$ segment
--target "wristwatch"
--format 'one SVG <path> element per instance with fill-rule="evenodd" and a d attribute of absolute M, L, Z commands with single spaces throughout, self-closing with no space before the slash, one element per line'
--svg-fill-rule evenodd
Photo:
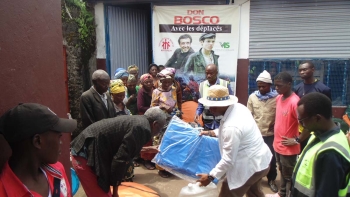
<path fill-rule="evenodd" d="M 294 141 L 298 144 L 300 143 L 299 137 L 296 137 Z"/>
<path fill-rule="evenodd" d="M 211 182 L 215 179 L 213 176 L 209 175 L 208 178 Z"/>

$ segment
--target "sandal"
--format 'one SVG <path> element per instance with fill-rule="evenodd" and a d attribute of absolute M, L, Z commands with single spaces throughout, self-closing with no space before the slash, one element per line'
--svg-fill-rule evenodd
<path fill-rule="evenodd" d="M 168 172 L 165 170 L 159 170 L 158 175 L 159 173 L 159 177 L 160 176 L 163 178 L 169 178 L 172 174 Z"/>
<path fill-rule="evenodd" d="M 133 162 L 134 167 L 139 167 L 140 165 L 138 162 L 134 161 Z"/>
<path fill-rule="evenodd" d="M 154 166 L 156 165 L 154 164 L 150 161 L 149 160 L 145 160 L 144 165 L 148 170 L 153 170 L 157 167 Z"/>

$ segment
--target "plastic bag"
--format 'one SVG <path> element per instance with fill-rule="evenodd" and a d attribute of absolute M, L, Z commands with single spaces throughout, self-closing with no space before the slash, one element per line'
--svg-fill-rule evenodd
<path fill-rule="evenodd" d="M 197 174 L 203 173 L 208 174 L 216 165 L 220 161 L 221 157 L 217 137 L 199 136 L 199 131 L 177 117 L 173 117 L 164 135 L 159 148 L 160 152 L 154 157 L 153 162 L 175 175 L 190 182 L 198 179 Z"/>
<path fill-rule="evenodd" d="M 218 196 L 219 194 L 217 187 L 214 183 L 211 183 L 205 187 L 200 187 L 199 185 L 200 183 L 198 182 L 196 183 L 190 183 L 186 186 L 182 188 L 179 194 L 179 197 L 193 197 L 191 196 L 200 197 L 209 197 Z"/>

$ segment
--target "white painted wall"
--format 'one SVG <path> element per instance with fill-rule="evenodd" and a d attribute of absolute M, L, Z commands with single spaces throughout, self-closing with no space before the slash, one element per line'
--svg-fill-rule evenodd
<path fill-rule="evenodd" d="M 234 5 L 240 5 L 241 7 L 240 33 L 239 48 L 238 59 L 248 59 L 249 55 L 249 36 L 250 16 L 250 0 L 235 0 L 234 3 Z"/>
<path fill-rule="evenodd" d="M 239 48 L 238 59 L 248 59 L 249 55 L 249 35 L 250 5 L 250 1 L 248 0 L 235 0 L 233 5 L 240 5 L 241 7 L 241 12 L 240 33 L 240 37 Z M 97 3 L 95 6 L 95 21 L 97 26 L 96 27 L 96 38 L 97 58 L 100 59 L 105 59 L 106 57 L 106 50 L 105 31 L 104 8 L 104 7 L 103 3 Z"/>
<path fill-rule="evenodd" d="M 95 14 L 96 32 L 96 39 L 97 57 L 99 59 L 105 59 L 106 57 L 106 51 L 105 32 L 105 28 L 104 11 L 104 7 L 103 3 L 97 3 L 95 6 Z"/>

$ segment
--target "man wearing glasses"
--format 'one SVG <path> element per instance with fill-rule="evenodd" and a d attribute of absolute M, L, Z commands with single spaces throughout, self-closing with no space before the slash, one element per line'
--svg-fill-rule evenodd
<path fill-rule="evenodd" d="M 281 72 L 275 76 L 274 81 L 275 88 L 279 95 L 276 98 L 276 113 L 274 131 L 274 139 L 273 146 L 276 153 L 276 159 L 280 172 L 281 176 L 281 180 L 280 189 L 278 193 L 272 194 L 267 194 L 266 197 L 284 197 L 289 196 L 289 192 L 291 187 L 291 181 L 293 170 L 297 160 L 297 156 L 300 152 L 300 146 L 296 138 L 299 134 L 298 129 L 297 105 L 299 98 L 292 90 L 292 77 L 289 73 L 285 72 Z"/>
<path fill-rule="evenodd" d="M 313 92 L 302 97 L 298 103 L 297 110 L 300 124 L 305 128 L 314 132 L 307 145 L 301 154 L 294 171 L 292 180 L 293 186 L 291 192 L 291 196 L 295 197 L 304 196 L 348 196 L 349 181 L 348 177 L 350 169 L 350 149 L 346 138 L 343 132 L 336 126 L 332 120 L 332 107 L 331 100 L 321 93 Z"/>

